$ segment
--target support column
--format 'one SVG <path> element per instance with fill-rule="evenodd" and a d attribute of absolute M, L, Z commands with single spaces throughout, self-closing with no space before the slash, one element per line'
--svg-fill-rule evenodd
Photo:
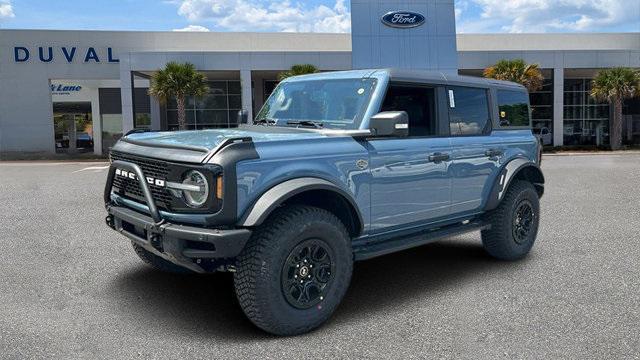
<path fill-rule="evenodd" d="M 99 90 L 100 89 L 96 88 L 92 90 L 91 98 L 92 118 L 93 144 L 94 142 L 94 155 L 102 155 L 102 125 L 100 112 L 99 97 Z"/>
<path fill-rule="evenodd" d="M 161 119 L 161 110 L 160 103 L 155 97 L 151 96 L 150 97 L 150 101 L 151 121 L 150 126 L 152 131 L 158 131 L 162 130 Z"/>
<path fill-rule="evenodd" d="M 123 69 L 124 65 L 121 59 L 120 83 L 121 85 L 121 93 L 122 115 L 122 127 L 123 135 L 130 131 L 134 129 L 133 106 L 133 93 L 132 74 L 129 69 Z"/>
<path fill-rule="evenodd" d="M 241 89 L 241 93 L 242 109 L 248 111 L 248 123 L 251 124 L 253 123 L 252 95 L 252 87 L 251 70 L 241 70 L 240 73 Z"/>
<path fill-rule="evenodd" d="M 553 146 L 563 146 L 563 135 L 564 129 L 563 124 L 564 116 L 563 118 L 564 104 L 564 67 L 556 67 L 553 71 Z"/>

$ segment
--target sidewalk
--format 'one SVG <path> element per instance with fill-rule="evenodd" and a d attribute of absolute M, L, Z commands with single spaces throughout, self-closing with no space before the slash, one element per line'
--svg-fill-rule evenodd
<path fill-rule="evenodd" d="M 82 154 L 62 154 L 40 153 L 5 152 L 0 154 L 0 162 L 24 162 L 28 161 L 51 162 L 102 162 L 108 160 L 107 156 L 100 156 L 92 153 Z"/>
<path fill-rule="evenodd" d="M 586 150 L 582 151 L 578 150 L 572 151 L 572 150 L 549 152 L 543 152 L 543 156 L 577 156 L 600 155 L 640 155 L 640 150 L 636 149 L 631 150 L 620 150 L 614 151 L 598 150 L 590 151 Z"/>

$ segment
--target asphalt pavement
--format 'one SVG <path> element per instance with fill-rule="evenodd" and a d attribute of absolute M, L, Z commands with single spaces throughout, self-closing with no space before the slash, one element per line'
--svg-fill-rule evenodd
<path fill-rule="evenodd" d="M 542 165 L 547 181 L 538 240 L 530 256 L 519 262 L 497 262 L 483 253 L 478 232 L 356 264 L 351 286 L 342 305 L 326 325 L 311 334 L 283 339 L 260 332 L 245 318 L 235 300 L 231 274 L 177 275 L 159 273 L 141 263 L 126 240 L 105 226 L 102 191 L 106 175 L 106 163 L 54 163 L 50 162 L 0 163 L 0 359 L 53 358 L 60 359 L 79 358 L 382 358 L 509 359 L 514 358 L 639 359 L 640 353 L 640 154 L 610 154 L 606 155 L 546 156 Z"/>

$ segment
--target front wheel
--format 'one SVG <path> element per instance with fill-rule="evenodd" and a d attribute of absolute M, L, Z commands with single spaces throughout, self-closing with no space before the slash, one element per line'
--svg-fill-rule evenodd
<path fill-rule="evenodd" d="M 482 240 L 485 251 L 494 257 L 503 260 L 515 260 L 526 256 L 532 248 L 537 236 L 540 215 L 539 197 L 533 185 L 529 182 L 521 180 L 514 180 L 507 190 L 505 195 L 499 206 L 487 215 L 487 222 L 491 225 L 490 229 L 481 231 Z"/>
<path fill-rule="evenodd" d="M 240 304 L 247 317 L 258 327 L 268 332 L 278 335 L 297 335 L 313 330 L 325 322 L 333 313 L 345 294 L 351 279 L 353 260 L 350 238 L 344 225 L 336 216 L 325 210 L 313 207 L 295 205 L 276 210 L 263 225 L 258 228 L 249 241 L 239 258 L 237 271 L 234 276 L 235 289 Z"/>

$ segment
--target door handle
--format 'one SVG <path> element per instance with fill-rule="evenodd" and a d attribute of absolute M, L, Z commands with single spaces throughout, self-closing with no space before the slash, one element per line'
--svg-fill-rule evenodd
<path fill-rule="evenodd" d="M 504 154 L 504 151 L 500 149 L 490 149 L 485 151 L 485 156 L 490 157 L 496 157 L 500 156 Z"/>
<path fill-rule="evenodd" d="M 449 154 L 441 153 L 435 153 L 428 156 L 428 161 L 436 163 L 444 161 L 451 159 L 450 158 Z"/>

